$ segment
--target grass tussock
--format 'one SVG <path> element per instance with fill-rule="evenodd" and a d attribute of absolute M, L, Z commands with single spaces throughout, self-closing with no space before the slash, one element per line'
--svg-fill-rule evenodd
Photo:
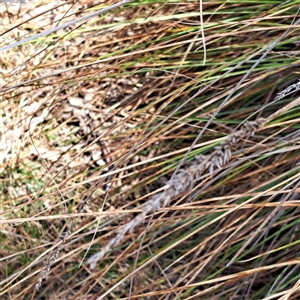
<path fill-rule="evenodd" d="M 258 1 L 191 1 L 137 0 L 120 2 L 83 0 L 54 2 L 0 3 L 2 34 L 0 38 L 0 170 L 0 299 L 294 299 L 299 299 L 299 241 L 300 143 L 299 18 L 297 1 L 262 0 Z"/>

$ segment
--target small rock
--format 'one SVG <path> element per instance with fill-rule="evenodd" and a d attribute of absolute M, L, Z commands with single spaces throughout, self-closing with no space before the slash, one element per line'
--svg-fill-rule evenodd
<path fill-rule="evenodd" d="M 82 98 L 77 97 L 73 97 L 69 99 L 69 101 L 70 105 L 78 107 L 83 107 L 84 103 L 84 99 Z"/>

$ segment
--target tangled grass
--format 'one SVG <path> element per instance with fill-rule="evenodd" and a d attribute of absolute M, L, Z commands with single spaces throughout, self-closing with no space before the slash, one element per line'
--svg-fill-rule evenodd
<path fill-rule="evenodd" d="M 83 0 L 42 3 L 0 4 L 3 32 L 0 42 L 0 91 L 1 95 L 0 142 L 0 227 L 0 299 L 288 299 L 299 299 L 299 191 L 300 145 L 299 21 L 297 1 L 183 1 L 145 0 L 120 2 Z"/>

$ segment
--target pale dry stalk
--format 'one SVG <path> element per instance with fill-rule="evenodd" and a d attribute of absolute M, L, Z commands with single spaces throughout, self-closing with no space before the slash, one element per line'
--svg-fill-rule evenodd
<path fill-rule="evenodd" d="M 75 219 L 72 219 L 70 223 L 68 224 L 67 228 L 62 234 L 60 238 L 61 242 L 56 247 L 56 249 L 51 252 L 45 267 L 41 273 L 39 278 L 38 281 L 35 286 L 35 290 L 38 291 L 40 288 L 42 284 L 42 282 L 46 277 L 50 270 L 52 266 L 56 261 L 58 257 L 60 252 L 63 248 L 69 235 L 70 235 L 75 222 Z M 81 211 L 82 213 L 82 208 Z"/>
<path fill-rule="evenodd" d="M 122 242 L 127 234 L 132 232 L 138 226 L 143 223 L 147 215 L 155 213 L 160 209 L 170 205 L 171 200 L 177 197 L 181 194 L 187 192 L 197 179 L 207 170 L 211 175 L 215 169 L 219 169 L 231 160 L 233 146 L 243 139 L 247 139 L 251 137 L 265 125 L 267 119 L 261 118 L 253 122 L 248 122 L 241 126 L 241 129 L 229 135 L 220 145 L 216 146 L 211 154 L 197 156 L 195 160 L 190 165 L 180 169 L 166 185 L 163 192 L 154 195 L 141 207 L 142 212 L 126 225 L 118 230 L 116 236 L 105 246 L 100 251 L 89 258 L 88 263 L 91 269 L 95 268 L 98 261 L 102 259 L 106 253 Z"/>

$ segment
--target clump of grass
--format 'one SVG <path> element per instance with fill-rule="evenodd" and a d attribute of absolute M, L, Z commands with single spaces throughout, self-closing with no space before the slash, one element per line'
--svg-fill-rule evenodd
<path fill-rule="evenodd" d="M 240 1 L 202 2 L 202 11 L 197 1 L 125 1 L 116 8 L 80 24 L 73 21 L 114 5 L 111 1 L 100 3 L 88 0 L 83 2 L 62 2 L 58 4 L 22 3 L 20 10 L 8 5 L 0 9 L 5 31 L 0 42 L 6 51 L 1 53 L 1 140 L 0 153 L 1 159 L 0 298 L 26 299 L 32 297 L 39 299 L 147 299 L 264 299 L 297 298 L 299 238 L 298 218 L 299 162 L 299 105 L 295 105 L 299 90 L 298 26 L 297 9 L 293 1 L 254 1 L 246 3 Z M 72 21 L 71 27 L 53 28 Z M 19 47 L 6 47 L 20 40 Z M 39 34 L 24 44 L 24 39 Z"/>

